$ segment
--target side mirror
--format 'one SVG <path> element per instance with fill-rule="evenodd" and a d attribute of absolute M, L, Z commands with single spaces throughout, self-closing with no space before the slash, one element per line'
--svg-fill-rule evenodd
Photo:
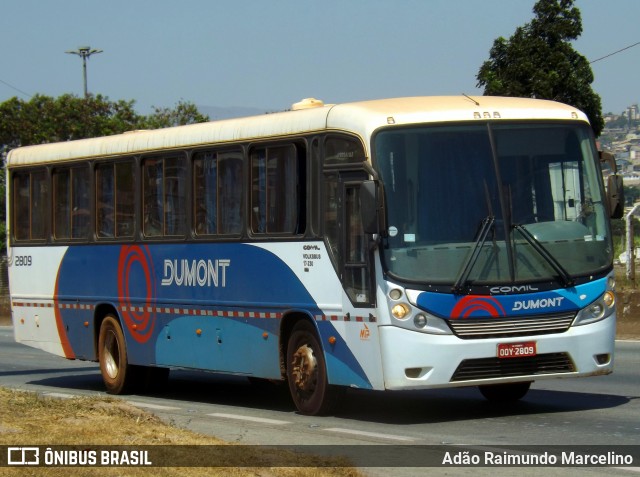
<path fill-rule="evenodd" d="M 613 174 L 617 174 L 617 166 L 615 160 L 615 156 L 611 153 L 604 151 L 598 151 L 601 164 L 602 163 L 604 163 L 608 165 L 611 170 Z"/>
<path fill-rule="evenodd" d="M 619 219 L 623 217 L 625 204 L 624 197 L 623 180 L 622 176 L 616 174 L 608 177 L 607 182 L 607 196 L 608 200 L 610 217 L 614 219 Z"/>
<path fill-rule="evenodd" d="M 360 211 L 364 232 L 370 234 L 379 234 L 386 229 L 384 222 L 384 202 L 381 183 L 376 180 L 363 181 L 360 187 Z"/>
<path fill-rule="evenodd" d="M 598 151 L 599 153 L 600 162 L 608 165 L 612 173 L 607 179 L 607 197 L 608 201 L 610 218 L 619 219 L 623 217 L 624 213 L 624 204 L 625 206 L 623 182 L 622 176 L 617 174 L 617 166 L 615 160 L 615 156 L 611 153 L 603 151 Z"/>

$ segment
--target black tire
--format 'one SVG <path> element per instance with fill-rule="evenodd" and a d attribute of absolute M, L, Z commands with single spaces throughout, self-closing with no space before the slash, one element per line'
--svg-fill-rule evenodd
<path fill-rule="evenodd" d="M 288 341 L 287 352 L 287 379 L 291 396 L 297 409 L 301 414 L 310 415 L 320 415 L 329 413 L 335 405 L 341 389 L 328 385 L 326 366 L 323 351 L 314 328 L 312 324 L 306 321 L 300 321 L 294 327 Z"/>
<path fill-rule="evenodd" d="M 98 343 L 98 354 L 101 374 L 108 394 L 123 394 L 129 392 L 132 388 L 135 381 L 136 368 L 128 363 L 127 351 L 123 332 L 118 320 L 112 315 L 106 316 L 101 325 Z"/>
<path fill-rule="evenodd" d="M 529 390 L 532 382 L 520 382 L 516 383 L 510 383 L 491 385 L 483 385 L 478 387 L 482 395 L 489 401 L 498 403 L 513 402 L 519 400 L 525 396 Z"/>

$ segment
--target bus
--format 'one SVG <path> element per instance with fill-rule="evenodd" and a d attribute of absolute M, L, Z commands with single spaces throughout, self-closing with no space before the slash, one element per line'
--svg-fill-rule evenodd
<path fill-rule="evenodd" d="M 600 157 L 587 117 L 574 107 L 543 100 L 490 97 L 414 97 L 331 104 L 305 99 L 285 112 L 13 149 L 7 157 L 8 249 L 12 316 L 16 341 L 70 359 L 97 361 L 108 394 L 132 393 L 166 382 L 171 368 L 193 369 L 286 383 L 298 412 L 310 415 L 329 414 L 346 389 L 401 390 L 477 386 L 487 400 L 508 401 L 523 398 L 534 380 L 609 374 L 613 368 L 616 319 L 610 217 L 621 215 L 621 180 L 612 174 L 606 189 Z"/>

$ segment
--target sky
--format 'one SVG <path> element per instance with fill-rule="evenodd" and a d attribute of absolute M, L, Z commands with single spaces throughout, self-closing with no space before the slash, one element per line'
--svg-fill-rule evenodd
<path fill-rule="evenodd" d="M 399 96 L 481 94 L 475 77 L 497 37 L 509 38 L 517 28 L 532 20 L 534 0 L 110 0 L 0 0 L 0 103 L 16 96 L 27 101 L 34 93 L 55 97 L 67 93 L 83 95 L 82 59 L 65 52 L 85 45 L 104 51 L 87 59 L 89 92 L 106 96 L 111 100 L 135 100 L 135 108 L 142 114 L 152 113 L 152 107 L 174 107 L 178 101 L 189 101 L 200 107 L 243 107 L 270 111 L 283 110 L 302 98 L 313 97 L 332 103 Z M 640 42 L 640 0 L 574 0 L 582 15 L 583 34 L 572 46 L 590 61 Z M 621 113 L 629 105 L 640 102 L 640 44 L 591 65 L 596 79 L 591 87 L 602 97 L 603 112 Z"/>

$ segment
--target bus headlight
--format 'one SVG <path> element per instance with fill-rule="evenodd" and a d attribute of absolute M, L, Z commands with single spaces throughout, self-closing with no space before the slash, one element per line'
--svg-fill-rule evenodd
<path fill-rule="evenodd" d="M 574 322 L 574 326 L 584 325 L 596 322 L 606 318 L 612 314 L 615 310 L 615 294 L 611 291 L 606 291 L 600 298 L 591 304 L 579 311 Z"/>
<path fill-rule="evenodd" d="M 411 310 L 408 304 L 400 303 L 395 305 L 391 308 L 391 312 L 394 317 L 398 319 L 403 319 L 407 318 Z"/>
<path fill-rule="evenodd" d="M 414 318 L 414 324 L 417 328 L 421 329 L 425 328 L 428 322 L 427 317 L 423 314 L 416 314 Z"/>
<path fill-rule="evenodd" d="M 403 294 L 401 290 L 396 288 L 393 288 L 389 293 L 389 298 L 390 298 L 395 301 L 399 300 L 401 298 Z"/>
<path fill-rule="evenodd" d="M 444 320 L 426 313 L 422 312 L 415 315 L 413 321 L 416 328 L 420 331 L 432 334 L 452 334 L 451 330 Z"/>

